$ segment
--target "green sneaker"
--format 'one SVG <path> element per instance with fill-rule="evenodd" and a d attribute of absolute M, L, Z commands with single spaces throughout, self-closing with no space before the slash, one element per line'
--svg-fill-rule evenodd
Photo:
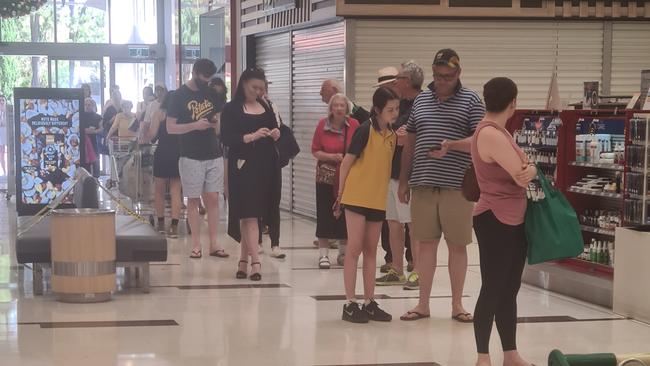
<path fill-rule="evenodd" d="M 406 281 L 404 274 L 398 274 L 398 272 L 391 267 L 386 275 L 376 279 L 376 286 L 384 286 L 401 285 L 405 283 Z"/>
<path fill-rule="evenodd" d="M 408 277 L 408 279 L 403 288 L 405 290 L 418 290 L 419 288 L 419 277 L 417 273 L 416 272 L 412 272 Z"/>

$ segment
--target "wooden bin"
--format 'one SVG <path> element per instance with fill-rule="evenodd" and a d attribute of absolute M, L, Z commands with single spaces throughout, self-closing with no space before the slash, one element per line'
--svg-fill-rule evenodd
<path fill-rule="evenodd" d="M 115 212 L 111 210 L 85 209 L 62 209 L 53 211 L 50 228 L 52 268 L 52 288 L 59 301 L 68 302 L 100 302 L 110 300 L 111 293 L 116 287 L 116 261 Z"/>

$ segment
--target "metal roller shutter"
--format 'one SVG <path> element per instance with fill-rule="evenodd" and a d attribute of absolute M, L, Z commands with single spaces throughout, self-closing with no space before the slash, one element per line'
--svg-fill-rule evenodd
<path fill-rule="evenodd" d="M 640 80 L 641 70 L 650 69 L 650 23 L 646 22 L 614 22 L 613 27 L 612 64 L 612 89 L 611 91 L 613 95 L 632 95 L 640 92 Z"/>
<path fill-rule="evenodd" d="M 425 84 L 432 80 L 431 62 L 436 51 L 442 48 L 453 48 L 459 53 L 463 69 L 461 79 L 464 85 L 480 93 L 484 83 L 494 76 L 506 76 L 512 78 L 519 86 L 519 108 L 544 108 L 557 51 L 559 85 L 562 98 L 568 101 L 581 99 L 583 81 L 601 80 L 602 68 L 603 24 L 596 22 L 489 21 L 413 21 L 359 20 L 354 23 L 353 33 L 354 57 L 354 88 L 356 101 L 365 106 L 369 106 L 378 69 L 389 65 L 398 66 L 406 60 L 413 59 L 422 66 L 425 72 Z"/>
<path fill-rule="evenodd" d="M 291 103 L 291 39 L 289 31 L 285 33 L 263 36 L 256 39 L 256 57 L 257 65 L 265 70 L 266 76 L 269 82 L 269 96 L 278 109 L 285 125 L 292 126 Z M 282 170 L 282 198 L 280 207 L 287 210 L 291 210 L 292 194 L 291 168 L 292 162 Z"/>
<path fill-rule="evenodd" d="M 344 26 L 342 21 L 334 24 L 294 31 L 292 37 L 293 71 L 292 104 L 292 117 L 294 133 L 302 151 L 293 161 L 293 209 L 297 213 L 312 217 L 316 217 L 315 186 L 315 172 L 316 162 L 311 153 L 311 142 L 318 120 L 326 116 L 328 107 L 321 101 L 320 89 L 323 79 L 334 78 L 343 81 L 344 74 L 345 52 Z"/>

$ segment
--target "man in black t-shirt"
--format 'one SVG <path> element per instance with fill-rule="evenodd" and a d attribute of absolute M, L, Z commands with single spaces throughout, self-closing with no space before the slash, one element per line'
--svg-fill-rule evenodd
<path fill-rule="evenodd" d="M 208 83 L 217 70 L 213 62 L 206 59 L 200 59 L 193 65 L 192 79 L 178 89 L 173 95 L 168 107 L 166 124 L 169 134 L 179 134 L 180 148 L 179 169 L 184 196 L 188 197 L 187 212 L 193 248 L 190 258 L 200 258 L 202 254 L 200 239 L 199 207 L 202 197 L 207 209 L 210 241 L 210 255 L 224 258 L 229 256 L 217 242 L 217 234 L 219 209 L 218 207 L 219 195 L 224 189 L 224 176 L 223 153 L 217 137 L 219 129 L 219 115 L 224 103 L 214 91 L 208 88 Z"/>

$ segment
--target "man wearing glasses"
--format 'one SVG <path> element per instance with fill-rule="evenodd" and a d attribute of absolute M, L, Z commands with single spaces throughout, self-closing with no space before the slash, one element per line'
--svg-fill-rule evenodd
<path fill-rule="evenodd" d="M 418 263 L 420 285 L 419 304 L 403 316 L 401 320 L 416 320 L 430 316 L 429 301 L 437 258 L 438 243 L 444 234 L 449 253 L 449 270 L 452 294 L 452 309 L 451 316 L 454 320 L 465 323 L 471 323 L 474 317 L 463 308 L 462 298 L 468 263 L 466 246 L 472 242 L 472 203 L 464 199 L 460 190 L 465 170 L 471 162 L 470 149 L 470 139 L 477 125 L 485 115 L 485 108 L 478 94 L 462 86 L 460 81 L 461 69 L 459 56 L 453 49 L 443 49 L 436 53 L 432 65 L 434 81 L 415 100 L 407 124 L 407 137 L 403 149 L 398 196 L 403 203 L 411 202 L 412 238 L 420 243 Z"/>

